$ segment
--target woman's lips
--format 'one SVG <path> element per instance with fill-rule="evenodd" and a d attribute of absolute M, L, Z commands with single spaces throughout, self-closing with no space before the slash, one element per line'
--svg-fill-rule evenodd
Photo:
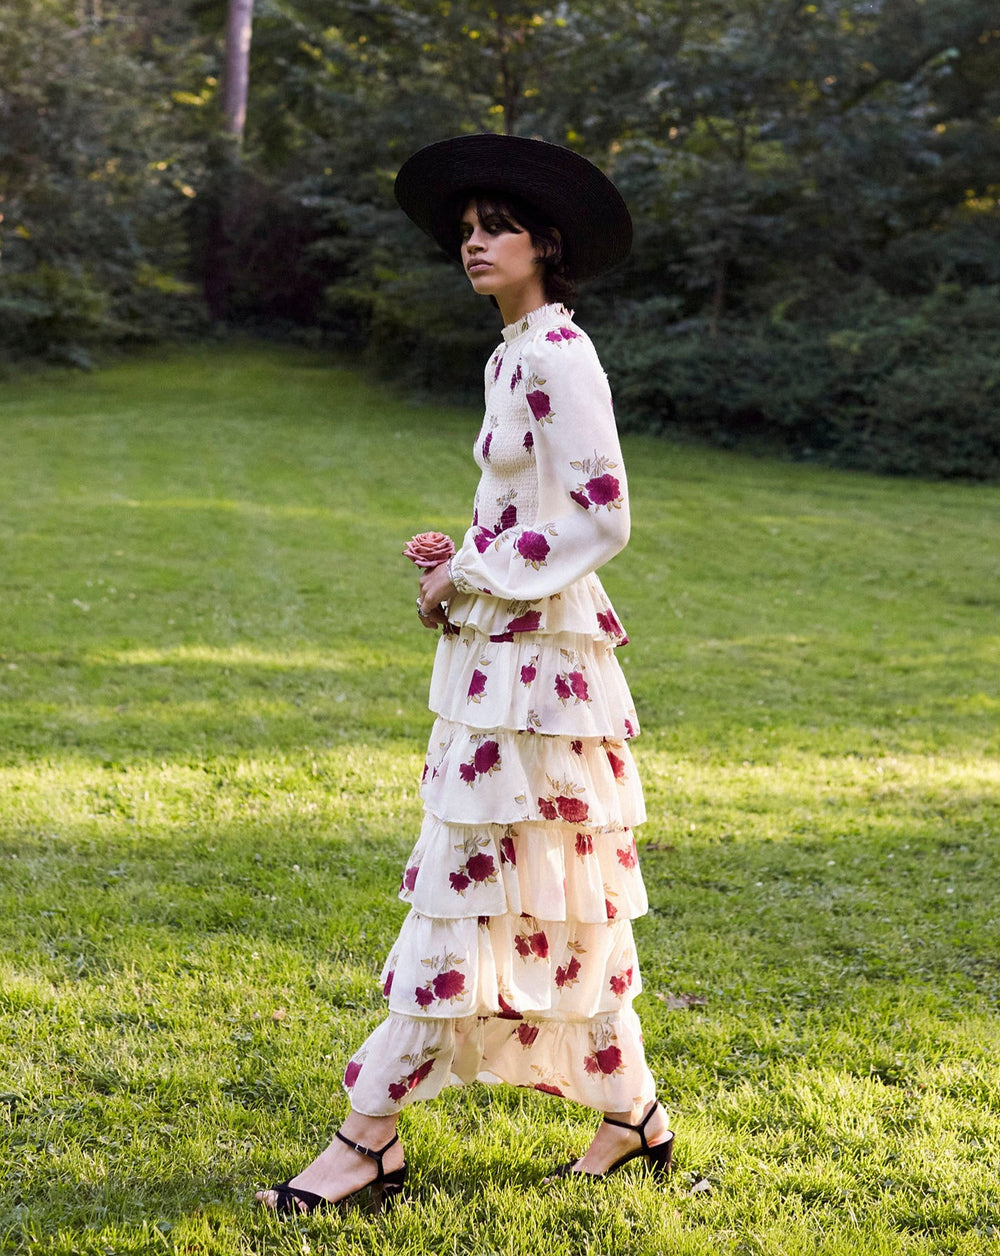
<path fill-rule="evenodd" d="M 479 271 L 487 270 L 491 268 L 491 263 L 484 261 L 472 261 L 467 265 L 467 270 L 470 275 Z"/>

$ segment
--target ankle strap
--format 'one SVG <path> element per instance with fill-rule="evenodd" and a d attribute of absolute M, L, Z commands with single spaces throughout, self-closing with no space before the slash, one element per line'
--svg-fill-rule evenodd
<path fill-rule="evenodd" d="M 341 1132 L 337 1131 L 335 1137 L 359 1154 L 375 1161 L 377 1165 L 379 1180 L 383 1175 L 383 1167 L 382 1162 L 384 1154 L 399 1141 L 398 1135 L 394 1135 L 392 1139 L 379 1150 L 374 1150 L 359 1143 L 356 1143 L 344 1136 Z"/>
<path fill-rule="evenodd" d="M 660 1106 L 655 1100 L 649 1110 L 638 1124 L 631 1124 L 604 1116 L 604 1122 L 611 1125 L 627 1129 L 639 1135 L 643 1152 L 648 1152 L 650 1148 L 645 1135 L 645 1129 L 652 1116 Z"/>

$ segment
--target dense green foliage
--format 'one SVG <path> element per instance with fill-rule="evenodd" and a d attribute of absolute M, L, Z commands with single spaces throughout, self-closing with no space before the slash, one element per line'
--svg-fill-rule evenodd
<path fill-rule="evenodd" d="M 141 359 L 94 375 L 13 383 L 0 398 L 7 471 L 0 486 L 0 1112 L 0 1250 L 13 1256 L 428 1256 L 626 1256 L 983 1256 L 997 1250 L 996 1167 L 1000 1153 L 998 729 L 1000 490 L 992 486 L 901 483 L 626 437 L 634 513 L 633 542 L 603 575 L 634 641 L 622 652 L 644 728 L 635 746 L 651 814 L 638 836 L 652 910 L 636 924 L 645 988 L 640 1003 L 651 1065 L 678 1131 L 678 1173 L 665 1189 L 629 1170 L 612 1183 L 539 1186 L 544 1172 L 587 1143 L 593 1114 L 531 1093 L 475 1087 L 408 1110 L 403 1125 L 413 1184 L 389 1220 L 335 1216 L 281 1225 L 253 1206 L 253 1188 L 293 1173 L 329 1135 L 345 1107 L 337 1079 L 359 1039 L 384 1013 L 376 972 L 405 910 L 393 895 L 420 824 L 417 785 L 430 718 L 424 704 L 434 640 L 413 615 L 414 572 L 399 551 L 414 530 L 464 527 L 476 473 L 468 453 L 477 411 L 411 406 L 308 354 L 246 349 Z"/>
<path fill-rule="evenodd" d="M 626 425 L 735 444 L 748 440 L 808 457 L 894 471 L 995 477 L 1000 471 L 1000 382 L 990 354 L 1000 276 L 1000 37 L 994 0 L 738 0 L 611 0 L 526 7 L 504 1 L 258 0 L 252 49 L 250 108 L 242 160 L 218 135 L 224 0 L 155 5 L 148 0 L 13 0 L 0 15 L 0 195 L 5 245 L 0 280 L 0 354 L 81 359 L 94 344 L 150 339 L 215 323 L 301 333 L 348 349 L 411 386 L 471 396 L 479 360 L 495 334 L 490 311 L 393 207 L 391 183 L 402 159 L 420 144 L 465 130 L 506 129 L 572 145 L 612 172 L 636 217 L 637 247 L 629 264 L 580 295 L 580 319 L 602 338 L 613 333 L 614 357 L 608 364 Z"/>

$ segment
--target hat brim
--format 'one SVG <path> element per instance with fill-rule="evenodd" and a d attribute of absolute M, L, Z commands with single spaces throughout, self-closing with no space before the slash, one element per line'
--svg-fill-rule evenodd
<path fill-rule="evenodd" d="M 563 256 L 567 273 L 574 281 L 589 278 L 621 262 L 630 252 L 633 228 L 627 206 L 611 180 L 586 158 L 561 146 L 528 138 L 488 133 L 451 138 L 418 150 L 402 165 L 395 182 L 395 196 L 402 210 L 451 257 L 460 259 L 460 241 L 454 209 L 463 192 L 481 191 L 512 194 L 528 202 L 562 232 Z"/>

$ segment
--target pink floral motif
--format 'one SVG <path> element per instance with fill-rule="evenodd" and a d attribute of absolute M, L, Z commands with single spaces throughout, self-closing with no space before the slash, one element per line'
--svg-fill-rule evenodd
<path fill-rule="evenodd" d="M 413 891 L 415 887 L 419 871 L 419 865 L 412 865 L 405 870 L 403 878 L 403 888 L 408 891 Z"/>
<path fill-rule="evenodd" d="M 479 702 L 486 688 L 487 676 L 476 668 L 473 673 L 470 684 L 468 689 L 467 700 L 477 702 Z"/>
<path fill-rule="evenodd" d="M 578 333 L 567 326 L 549 331 L 546 335 L 546 340 L 551 343 L 558 343 L 562 341 L 568 341 L 578 338 Z"/>
<path fill-rule="evenodd" d="M 517 520 L 517 510 L 513 503 L 509 503 L 504 509 L 501 515 L 496 531 L 498 535 L 502 532 L 508 530 L 516 524 Z"/>
<path fill-rule="evenodd" d="M 500 768 L 501 757 L 498 742 L 489 739 L 477 747 L 471 762 L 460 764 L 459 769 L 460 778 L 467 783 L 474 784 L 479 776 L 492 773 Z"/>
<path fill-rule="evenodd" d="M 384 997 L 388 998 L 391 992 L 394 975 L 394 971 L 390 971 L 385 980 L 383 987 L 383 993 Z"/>
<path fill-rule="evenodd" d="M 529 431 L 525 433 L 523 440 L 523 448 L 530 451 L 533 447 L 533 434 Z"/>
<path fill-rule="evenodd" d="M 479 553 L 485 552 L 496 538 L 494 533 L 490 530 L 483 527 L 479 527 L 473 538 L 476 548 Z"/>
<path fill-rule="evenodd" d="M 514 1019 L 519 1020 L 523 1019 L 521 1013 L 508 1004 L 502 995 L 498 995 L 499 1013 L 499 1017 L 505 1019 Z"/>
<path fill-rule="evenodd" d="M 610 1046 L 592 1053 L 584 1059 L 584 1068 L 587 1073 L 608 1075 L 622 1072 L 622 1052 L 617 1046 Z"/>
<path fill-rule="evenodd" d="M 617 849 L 617 858 L 620 865 L 626 869 L 634 869 L 637 865 L 637 858 L 634 840 L 628 847 Z"/>
<path fill-rule="evenodd" d="M 609 474 L 604 475 L 590 479 L 585 486 L 586 492 L 594 504 L 600 506 L 611 505 L 621 500 L 621 490 L 619 481 L 613 476 Z"/>
<path fill-rule="evenodd" d="M 420 1007 L 424 1008 L 429 1006 L 434 1000 L 434 996 L 430 987 L 417 987 L 414 994 L 415 1000 Z"/>
<path fill-rule="evenodd" d="M 610 609 L 606 612 L 597 612 L 597 621 L 600 628 L 607 634 L 616 638 L 623 635 L 623 630 L 621 625 L 614 613 Z"/>
<path fill-rule="evenodd" d="M 538 1026 L 521 1023 L 516 1030 L 516 1035 L 522 1046 L 527 1047 L 531 1046 L 535 1041 L 538 1035 L 539 1030 Z"/>
<path fill-rule="evenodd" d="M 500 845 L 501 863 L 508 863 L 512 866 L 516 866 L 516 852 L 513 840 L 509 835 L 501 839 Z"/>
<path fill-rule="evenodd" d="M 584 509 L 589 510 L 590 506 L 590 502 L 586 496 L 581 492 L 577 491 L 571 491 L 570 494 L 571 499 Z"/>
<path fill-rule="evenodd" d="M 506 627 L 508 632 L 533 632 L 538 630 L 541 622 L 541 611 L 532 611 L 517 617 L 508 622 Z"/>
<path fill-rule="evenodd" d="M 563 796 L 555 798 L 555 804 L 560 818 L 570 823 L 580 823 L 587 819 L 589 812 L 589 806 L 580 799 Z"/>
<path fill-rule="evenodd" d="M 593 840 L 591 834 L 580 832 L 576 834 L 575 849 L 577 855 L 582 857 L 594 854 Z"/>
<path fill-rule="evenodd" d="M 556 820 L 558 817 L 558 812 L 553 802 L 539 797 L 537 802 L 543 818 L 547 820 Z"/>
<path fill-rule="evenodd" d="M 548 941 L 545 933 L 540 931 L 530 935 L 518 934 L 514 940 L 515 949 L 523 959 L 533 955 L 537 958 L 547 958 L 549 953 Z"/>
<path fill-rule="evenodd" d="M 583 756 L 583 745 L 582 740 L 576 739 L 571 742 L 570 748 L 573 753 L 579 756 Z"/>
<path fill-rule="evenodd" d="M 471 880 L 468 876 L 461 872 L 453 872 L 449 874 L 450 885 L 452 889 L 459 894 L 463 894 L 470 884 Z"/>
<path fill-rule="evenodd" d="M 465 975 L 457 969 L 451 969 L 437 975 L 432 982 L 434 997 L 439 1001 L 452 1001 L 464 993 L 465 985 Z"/>
<path fill-rule="evenodd" d="M 349 1089 L 354 1086 L 361 1071 L 362 1065 L 356 1061 L 352 1060 L 348 1064 L 345 1070 L 344 1077 L 344 1085 Z"/>
<path fill-rule="evenodd" d="M 408 1088 L 404 1081 L 389 1084 L 388 1091 L 389 1096 L 395 1103 L 404 1098 L 408 1092 Z"/>
<path fill-rule="evenodd" d="M 588 687 L 584 678 L 581 672 L 577 671 L 569 673 L 568 677 L 573 696 L 579 701 L 586 702 L 590 702 Z"/>
<path fill-rule="evenodd" d="M 425 532 L 412 537 L 401 553 L 419 567 L 428 569 L 437 566 L 451 558 L 455 552 L 455 546 L 450 537 L 439 532 Z"/>
<path fill-rule="evenodd" d="M 622 973 L 612 976 L 609 983 L 612 991 L 617 997 L 622 997 L 631 985 L 633 978 L 633 968 L 631 967 Z"/>
<path fill-rule="evenodd" d="M 526 400 L 535 419 L 540 422 L 544 422 L 550 418 L 552 413 L 550 400 L 546 392 L 536 390 L 526 394 Z"/>
<path fill-rule="evenodd" d="M 496 362 L 493 380 L 496 382 L 500 374 L 503 363 L 503 355 L 499 354 L 496 359 Z"/>
<path fill-rule="evenodd" d="M 538 1091 L 559 1097 L 564 1097 L 563 1091 L 558 1087 L 554 1085 L 546 1083 L 536 1083 L 534 1087 Z"/>
<path fill-rule="evenodd" d="M 489 461 L 489 452 L 492 441 L 493 433 L 489 432 L 484 439 L 482 447 L 482 456 L 485 461 Z"/>
<path fill-rule="evenodd" d="M 634 726 L 627 718 L 624 723 L 626 736 L 629 738 L 635 737 L 636 733 Z"/>
<path fill-rule="evenodd" d="M 537 672 L 536 667 L 532 664 L 522 666 L 520 677 L 521 683 L 526 686 L 530 685 L 536 677 Z"/>
<path fill-rule="evenodd" d="M 557 675 L 554 682 L 554 686 L 557 697 L 564 702 L 568 700 L 572 695 L 571 689 L 564 675 Z"/>
<path fill-rule="evenodd" d="M 625 780 L 626 776 L 626 767 L 625 760 L 612 752 L 610 749 L 606 749 L 607 758 L 614 777 L 616 781 L 621 782 Z"/>
<path fill-rule="evenodd" d="M 538 533 L 529 530 L 522 533 L 515 544 L 516 550 L 528 565 L 538 568 L 544 564 L 549 553 L 550 547 L 544 536 Z"/>
<path fill-rule="evenodd" d="M 616 918 L 618 913 L 617 909 L 614 904 L 610 902 L 607 898 L 605 902 L 606 913 L 607 919 L 612 920 Z"/>
<path fill-rule="evenodd" d="M 578 978 L 581 967 L 580 961 L 573 955 L 565 967 L 561 966 L 557 968 L 555 978 L 556 984 L 559 989 L 575 984 Z"/>
<path fill-rule="evenodd" d="M 510 382 L 510 387 L 511 391 L 514 391 L 523 378 L 522 373 L 522 366 L 519 360 L 516 369 L 512 374 Z"/>
<path fill-rule="evenodd" d="M 389 1085 L 388 1090 L 390 1098 L 397 1102 L 403 1098 L 408 1093 L 416 1088 L 432 1071 L 434 1063 L 433 1059 L 424 1062 L 399 1081 Z"/>

